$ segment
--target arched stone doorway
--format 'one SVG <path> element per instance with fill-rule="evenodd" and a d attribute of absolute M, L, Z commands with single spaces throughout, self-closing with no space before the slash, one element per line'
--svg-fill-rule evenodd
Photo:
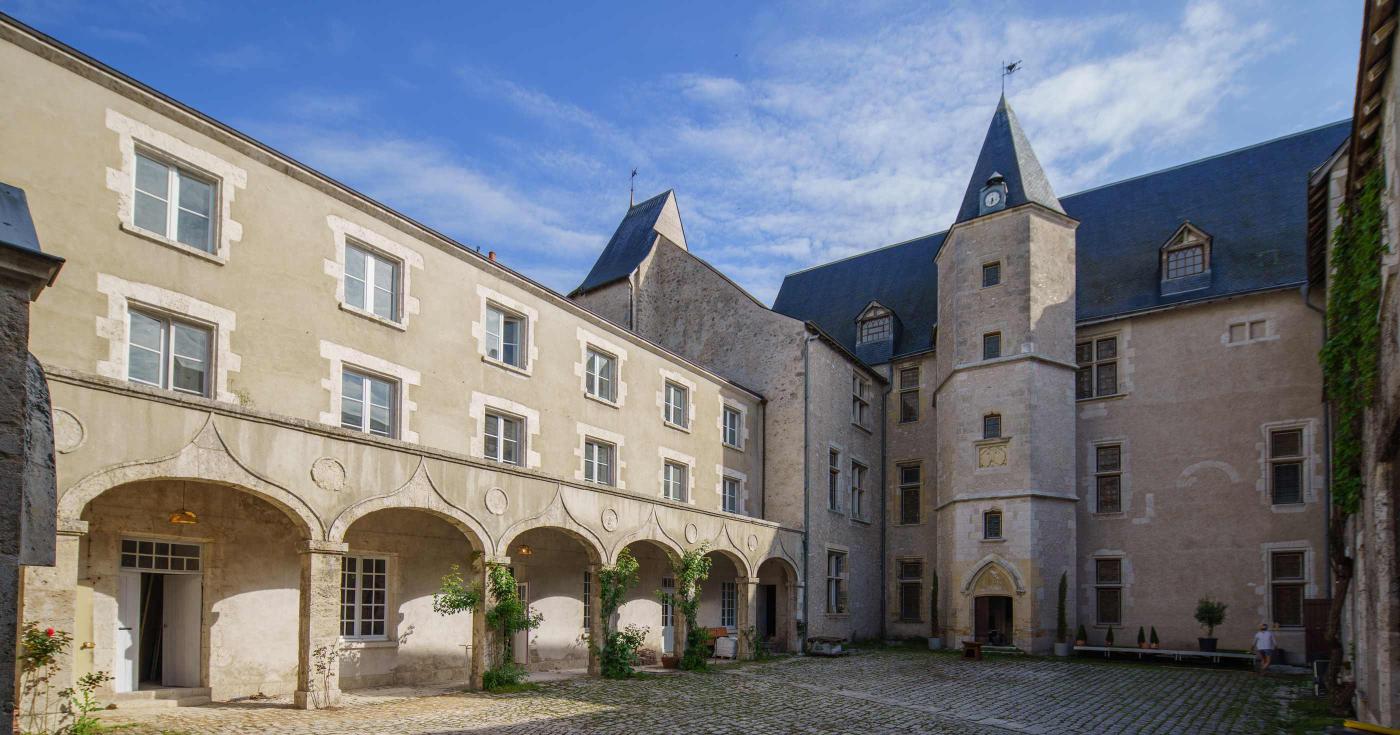
<path fill-rule="evenodd" d="M 555 527 L 538 527 L 520 533 L 503 546 L 508 555 L 519 593 L 530 611 L 542 615 L 542 622 L 536 629 L 519 633 L 509 643 L 509 652 L 514 662 L 532 671 L 584 669 L 590 666 L 589 636 L 592 616 L 599 614 L 594 608 L 596 576 L 601 554 L 594 546 L 572 531 Z"/>
<path fill-rule="evenodd" d="M 773 557 L 760 564 L 757 575 L 758 581 L 755 609 L 755 629 L 763 638 L 769 651 L 794 653 L 798 651 L 797 616 L 798 609 L 797 576 L 795 568 L 785 559 Z"/>
<path fill-rule="evenodd" d="M 455 565 L 466 580 L 473 579 L 472 567 L 479 562 L 480 540 L 448 518 L 421 509 L 390 508 L 373 511 L 355 519 L 344 531 L 345 553 L 341 560 L 340 661 L 340 686 L 342 690 L 388 685 L 427 684 L 469 680 L 473 622 L 468 612 L 444 617 L 433 610 L 433 596 L 440 588 L 442 579 Z"/>
<path fill-rule="evenodd" d="M 994 645 L 1011 645 L 1013 638 L 1014 617 L 1013 612 L 1013 598 L 1006 595 L 983 595 L 974 598 L 974 638 L 978 642 Z"/>
<path fill-rule="evenodd" d="M 624 547 L 639 561 L 638 585 L 628 592 L 617 614 L 616 626 L 619 630 L 631 624 L 647 630 L 642 650 L 643 663 L 660 663 L 660 657 L 674 655 L 683 644 L 679 614 L 672 605 L 660 599 L 658 593 L 675 591 L 673 566 L 678 550 L 653 540 L 638 540 Z"/>

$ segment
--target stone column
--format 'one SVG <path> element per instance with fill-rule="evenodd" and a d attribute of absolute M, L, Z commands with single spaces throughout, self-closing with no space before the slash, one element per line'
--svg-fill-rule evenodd
<path fill-rule="evenodd" d="M 738 641 L 737 660 L 747 660 L 752 658 L 753 643 L 749 634 L 751 630 L 754 637 L 761 634 L 756 630 L 757 618 L 757 592 L 760 581 L 758 577 L 737 577 L 736 582 L 736 592 Z"/>
<path fill-rule="evenodd" d="M 499 661 L 500 655 L 499 648 L 501 644 L 498 633 L 487 624 L 486 614 L 488 607 L 495 604 L 489 593 L 489 570 L 492 565 L 509 566 L 510 556 L 490 556 L 482 555 L 479 568 L 473 570 L 473 578 L 472 583 L 480 585 L 483 592 L 482 603 L 472 615 L 471 666 L 470 688 L 478 690 L 484 689 L 484 673 Z"/>
<path fill-rule="evenodd" d="M 602 617 L 601 600 L 601 588 L 599 576 L 601 565 L 594 563 L 587 566 L 590 577 L 590 585 L 588 605 L 591 615 L 587 622 L 589 641 L 588 673 L 592 675 L 601 675 L 601 664 L 599 653 L 607 635 L 605 623 Z"/>
<path fill-rule="evenodd" d="M 22 566 L 21 594 L 23 605 L 20 624 L 32 622 L 42 629 L 51 627 L 71 634 L 76 632 L 76 606 L 79 559 L 82 539 L 88 532 L 88 522 L 74 519 L 60 519 L 57 527 L 55 566 Z M 52 690 L 56 692 L 71 685 L 76 658 L 76 648 L 84 642 L 75 639 L 67 657 L 61 663 L 62 667 L 52 681 Z"/>
<path fill-rule="evenodd" d="M 299 653 L 298 682 L 295 698 L 296 707 L 304 709 L 317 709 L 338 705 L 340 697 L 339 679 L 340 659 L 338 649 L 340 630 L 342 561 L 348 547 L 346 543 L 312 539 L 305 541 L 300 551 L 301 564 Z M 325 670 L 317 672 L 318 663 Z"/>
<path fill-rule="evenodd" d="M 797 653 L 804 653 L 806 641 L 806 625 L 805 614 L 806 594 L 805 585 L 800 583 L 793 584 L 791 621 L 789 629 L 791 633 L 790 652 Z"/>

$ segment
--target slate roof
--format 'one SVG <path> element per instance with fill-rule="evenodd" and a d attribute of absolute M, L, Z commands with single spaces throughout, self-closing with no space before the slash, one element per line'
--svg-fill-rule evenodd
<path fill-rule="evenodd" d="M 41 252 L 37 234 L 30 215 L 26 196 L 23 190 L 0 182 L 0 244 L 33 252 Z"/>
<path fill-rule="evenodd" d="M 654 228 L 668 198 L 674 193 L 668 190 L 630 208 L 610 240 L 579 287 L 572 292 L 570 296 L 589 291 L 628 277 L 648 255 L 655 241 L 656 235 Z"/>
<path fill-rule="evenodd" d="M 1003 94 L 998 103 L 969 182 L 955 224 L 978 217 L 980 192 L 993 174 L 1001 174 L 1007 185 L 1007 208 L 1034 202 L 1059 212 L 1063 210 L 1011 107 Z"/>
<path fill-rule="evenodd" d="M 1306 202 L 1308 173 L 1328 157 L 1348 136 L 1351 121 L 1340 122 L 1061 198 L 1062 210 L 1081 223 L 1077 231 L 1077 316 L 1080 321 L 1091 321 L 1153 308 L 1305 282 Z M 895 337 L 893 356 L 928 350 L 937 316 L 936 269 L 933 260 L 947 232 L 940 232 L 786 276 L 772 309 L 818 325 L 857 354 L 855 318 L 874 299 L 897 313 L 902 327 Z M 1212 237 L 1211 279 L 1208 288 L 1165 296 L 1160 293 L 1159 249 L 1187 220 Z"/>

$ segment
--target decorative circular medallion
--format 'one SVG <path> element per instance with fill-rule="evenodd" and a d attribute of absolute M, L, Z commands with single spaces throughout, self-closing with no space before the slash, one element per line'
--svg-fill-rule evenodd
<path fill-rule="evenodd" d="M 613 508 L 608 508 L 603 511 L 601 518 L 602 525 L 605 530 L 611 532 L 616 530 L 619 521 L 617 512 Z"/>
<path fill-rule="evenodd" d="M 67 453 L 75 450 L 81 446 L 85 438 L 85 428 L 73 413 L 61 408 L 54 408 L 52 417 L 54 442 L 55 449 L 60 453 Z"/>
<path fill-rule="evenodd" d="M 330 457 L 322 457 L 313 462 L 311 468 L 311 476 L 314 483 L 323 489 L 335 492 L 345 489 L 347 477 L 345 468 L 337 459 Z"/>
<path fill-rule="evenodd" d="M 758 539 L 756 535 L 752 534 L 747 538 L 746 544 L 749 551 L 756 551 L 758 547 Z"/>
<path fill-rule="evenodd" d="M 497 488 L 493 488 L 486 493 L 485 500 L 486 509 L 491 513 L 495 515 L 502 515 L 508 507 L 509 503 L 508 497 L 504 490 Z"/>
<path fill-rule="evenodd" d="M 697 541 L 699 533 L 698 532 L 698 528 L 692 523 L 686 525 L 684 532 L 687 543 L 693 544 Z"/>

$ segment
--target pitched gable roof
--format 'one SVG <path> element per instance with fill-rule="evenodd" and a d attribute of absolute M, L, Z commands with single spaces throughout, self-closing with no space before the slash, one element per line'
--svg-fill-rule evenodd
<path fill-rule="evenodd" d="M 683 249 L 687 247 L 673 190 L 668 190 L 630 208 L 583 282 L 569 296 L 575 295 L 596 289 L 627 277 L 638 267 L 651 251 L 658 235 L 663 235 Z"/>
<path fill-rule="evenodd" d="M 1077 231 L 1077 319 L 1091 321 L 1159 307 L 1296 284 L 1305 281 L 1306 195 L 1309 172 L 1335 150 L 1348 135 L 1350 121 L 1343 121 L 1062 198 L 1063 211 L 1081 222 Z M 773 305 L 774 311 L 813 322 L 852 349 L 856 343 L 856 318 L 870 301 L 877 300 L 897 313 L 904 326 L 893 351 L 895 356 L 928 350 L 937 316 L 937 271 L 933 260 L 947 232 L 940 232 L 788 275 Z M 1211 282 L 1207 288 L 1163 296 L 1160 287 L 1160 246 L 1187 221 L 1212 236 Z"/>
<path fill-rule="evenodd" d="M 1036 203 L 1058 212 L 1064 212 L 1013 111 L 1003 94 L 1000 99 L 990 124 L 962 201 L 955 224 L 978 217 L 980 191 L 994 174 L 1000 174 L 1007 186 L 1007 209 L 1029 203 Z"/>

